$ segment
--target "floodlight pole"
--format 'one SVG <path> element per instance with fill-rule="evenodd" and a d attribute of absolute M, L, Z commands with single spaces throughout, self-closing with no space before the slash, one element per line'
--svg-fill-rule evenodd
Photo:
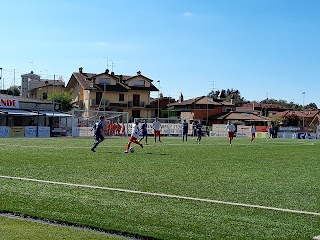
<path fill-rule="evenodd" d="M 156 81 L 158 82 L 158 112 L 157 117 L 160 117 L 160 80 Z"/>

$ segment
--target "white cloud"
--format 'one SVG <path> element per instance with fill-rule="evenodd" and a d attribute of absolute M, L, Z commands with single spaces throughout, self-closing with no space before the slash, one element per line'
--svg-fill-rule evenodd
<path fill-rule="evenodd" d="M 185 12 L 183 15 L 183 16 L 188 17 L 190 17 L 194 15 L 190 12 Z"/>

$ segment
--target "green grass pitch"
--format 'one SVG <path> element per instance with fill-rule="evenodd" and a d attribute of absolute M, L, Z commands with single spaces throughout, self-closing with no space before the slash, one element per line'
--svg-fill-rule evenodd
<path fill-rule="evenodd" d="M 156 239 L 295 239 L 299 240 L 310 239 L 320 234 L 320 156 L 320 140 L 292 140 L 276 139 L 272 142 L 265 139 L 258 139 L 252 144 L 248 138 L 234 138 L 233 146 L 229 146 L 226 138 L 203 138 L 201 144 L 196 144 L 196 138 L 189 138 L 188 143 L 182 143 L 181 138 L 175 137 L 163 137 L 161 143 L 154 144 L 149 136 L 149 144 L 142 149 L 136 144 L 134 153 L 123 154 L 128 138 L 107 139 L 97 148 L 95 153 L 90 151 L 94 139 L 62 138 L 38 139 L 0 139 L 0 175 L 65 183 L 79 184 L 102 187 L 111 189 L 102 189 L 11 179 L 0 177 L 0 211 L 32 216 L 38 218 L 90 227 L 103 230 Z M 201 199 L 270 207 L 265 209 L 203 201 Z M 296 212 L 278 211 L 278 209 L 287 209 L 307 212 L 308 214 Z M 150 194 L 131 192 L 126 190 L 145 192 Z M 174 194 L 178 198 L 166 196 Z M 5 239 L 10 239 L 8 233 Z M 152 193 L 165 195 L 151 195 Z"/>

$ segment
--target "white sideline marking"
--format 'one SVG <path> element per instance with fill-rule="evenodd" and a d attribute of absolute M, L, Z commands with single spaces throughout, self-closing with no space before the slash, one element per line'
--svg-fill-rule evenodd
<path fill-rule="evenodd" d="M 19 177 L 5 176 L 0 175 L 0 178 L 9 179 L 28 181 L 60 185 L 78 187 L 96 189 L 100 189 L 105 190 L 122 192 L 140 194 L 155 196 L 165 197 L 172 198 L 189 200 L 205 202 L 220 204 L 238 206 L 242 207 L 246 207 L 262 209 L 278 211 L 294 213 L 299 214 L 304 214 L 309 215 L 320 216 L 320 213 L 296 210 L 281 208 L 272 207 L 257 205 L 239 203 L 216 200 L 198 198 L 175 195 L 149 192 L 140 191 L 125 189 L 113 188 L 96 186 L 81 184 L 68 183 L 52 181 L 43 180 L 26 178 Z"/>

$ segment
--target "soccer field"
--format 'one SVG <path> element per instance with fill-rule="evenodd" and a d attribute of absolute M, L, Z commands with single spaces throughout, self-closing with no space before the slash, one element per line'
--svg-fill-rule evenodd
<path fill-rule="evenodd" d="M 229 146 L 226 138 L 203 138 L 201 144 L 196 144 L 196 138 L 190 138 L 188 143 L 182 143 L 181 138 L 169 137 L 162 139 L 162 143 L 153 144 L 149 137 L 149 144 L 142 149 L 135 144 L 135 153 L 123 154 L 127 140 L 126 138 L 107 139 L 99 145 L 94 154 L 91 150 L 93 139 L 63 138 L 37 139 L 0 139 L 0 212 L 24 215 L 72 225 L 85 226 L 109 232 L 154 239 L 311 239 L 320 234 L 320 176 L 320 163 L 319 159 L 320 141 L 312 140 L 276 140 L 258 139 L 252 144 L 249 139 L 234 139 L 233 146 Z"/>

